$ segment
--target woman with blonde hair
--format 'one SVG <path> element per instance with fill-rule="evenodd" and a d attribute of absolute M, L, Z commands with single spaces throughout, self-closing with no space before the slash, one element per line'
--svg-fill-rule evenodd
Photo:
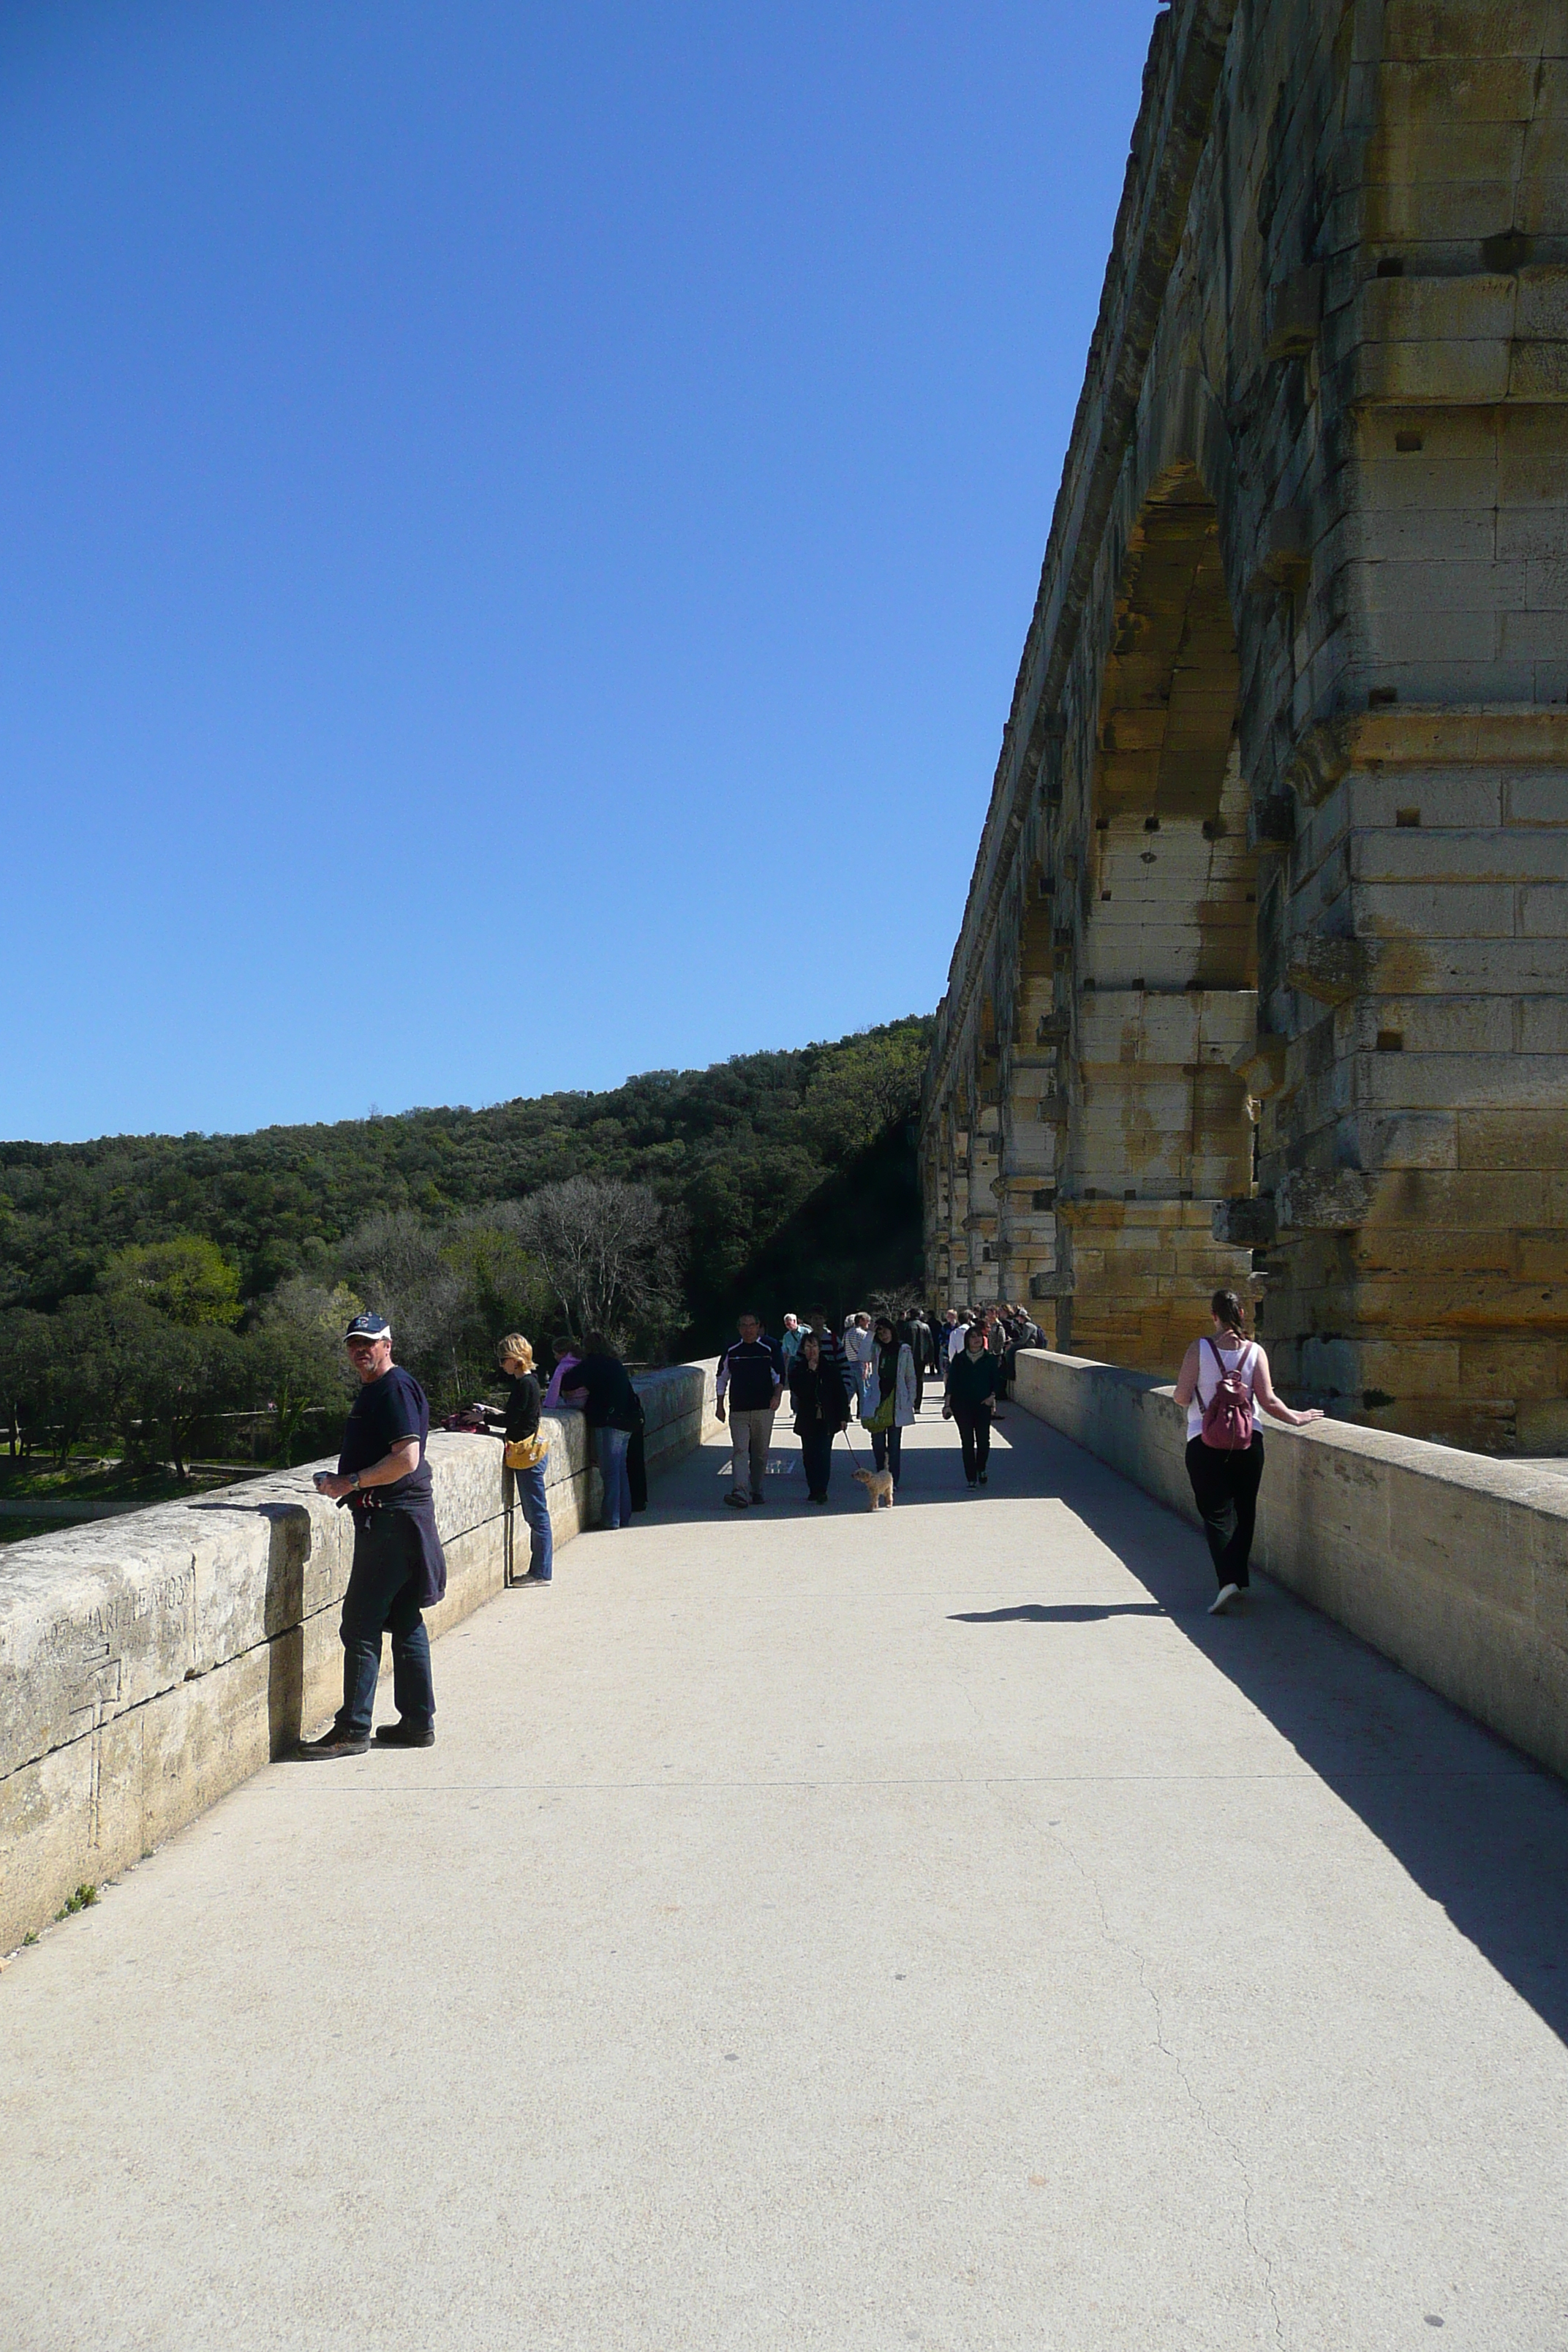
<path fill-rule="evenodd" d="M 552 1533 L 546 1497 L 545 1468 L 549 1437 L 541 1429 L 542 1398 L 530 1340 L 517 1332 L 507 1335 L 498 1345 L 498 1358 L 510 1391 L 503 1423 L 504 1456 L 531 1538 L 530 1570 L 521 1580 L 540 1585 L 552 1580 Z"/>

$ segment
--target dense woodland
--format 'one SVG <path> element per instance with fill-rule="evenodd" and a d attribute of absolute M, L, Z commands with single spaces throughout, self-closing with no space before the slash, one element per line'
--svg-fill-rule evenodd
<path fill-rule="evenodd" d="M 569 1094 L 236 1136 L 110 1138 L 78 1145 L 0 1144 L 0 1404 L 12 1446 L 102 1444 L 183 1464 L 197 1447 L 235 1449 L 240 1417 L 263 1456 L 296 1454 L 342 1406 L 342 1322 L 362 1302 L 393 1317 L 399 1345 L 443 1411 L 491 1382 L 494 1337 L 514 1327 L 542 1337 L 596 1314 L 629 1351 L 652 1360 L 716 1347 L 743 1298 L 771 1316 L 822 1301 L 837 1309 L 920 1279 L 920 1220 L 911 1129 L 931 1024 L 913 1019 L 798 1051 L 745 1055 L 700 1072 L 653 1072 L 606 1094 Z"/>

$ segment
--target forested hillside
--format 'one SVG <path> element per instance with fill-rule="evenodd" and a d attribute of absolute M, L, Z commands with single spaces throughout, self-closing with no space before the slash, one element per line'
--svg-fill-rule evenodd
<path fill-rule="evenodd" d="M 569 1094 L 243 1135 L 115 1138 L 72 1145 L 0 1144 L 0 1399 L 12 1423 L 73 1417 L 62 1400 L 107 1376 L 67 1369 L 112 1340 L 125 1363 L 104 1394 L 80 1404 L 81 1429 L 155 1419 L 151 1360 L 187 1404 L 186 1439 L 202 1411 L 277 1391 L 321 1402 L 333 1328 L 348 1297 L 394 1312 L 404 1326 L 399 1352 L 454 1395 L 479 1377 L 496 1330 L 515 1320 L 542 1332 L 600 1296 L 563 1271 L 562 1215 L 620 1218 L 626 1280 L 606 1297 L 626 1344 L 649 1355 L 714 1345 L 746 1294 L 773 1317 L 820 1290 L 835 1307 L 919 1278 L 919 1206 L 910 1132 L 931 1024 L 912 1019 L 797 1051 L 745 1055 L 703 1071 L 649 1073 L 605 1094 Z"/>

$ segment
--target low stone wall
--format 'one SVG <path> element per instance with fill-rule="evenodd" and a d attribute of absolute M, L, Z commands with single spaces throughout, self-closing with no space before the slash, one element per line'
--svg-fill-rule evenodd
<path fill-rule="evenodd" d="M 342 1695 L 339 1612 L 353 1547 L 350 1515 L 315 1495 L 313 1465 L 98 1525 L 25 1540 L 0 1555 L 0 1952 L 50 1919 L 77 1885 L 112 1876 L 331 1715 Z M 492 1597 L 504 1585 L 507 1536 L 500 1446 L 492 1439 L 436 1433 L 428 1447 L 449 1590 L 427 1621 L 436 1635 Z M 715 1428 L 712 1369 L 691 1365 L 639 1377 L 650 1475 L 692 1451 Z M 552 1415 L 547 1494 L 557 1545 L 596 1518 L 602 1493 L 580 1413 Z M 526 1568 L 527 1532 L 518 1514 L 518 1573 Z"/>
<path fill-rule="evenodd" d="M 1568 1776 L 1568 1476 L 1358 1426 L 1329 1422 L 1299 1431 L 1264 1419 L 1266 1458 L 1255 1560 L 1268 1573 L 1542 1763 Z M 1019 1351 L 1016 1401 L 1189 1520 L 1197 1522 L 1184 1468 L 1185 1421 L 1170 1387 L 1144 1375 L 1047 1351 Z"/>

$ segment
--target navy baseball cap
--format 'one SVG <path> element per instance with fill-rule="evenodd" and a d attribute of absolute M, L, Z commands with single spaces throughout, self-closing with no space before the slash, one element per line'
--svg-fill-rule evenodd
<path fill-rule="evenodd" d="M 345 1332 L 345 1341 L 359 1339 L 374 1341 L 391 1338 L 391 1326 L 384 1318 L 372 1312 L 365 1312 L 357 1316 L 350 1322 Z"/>

